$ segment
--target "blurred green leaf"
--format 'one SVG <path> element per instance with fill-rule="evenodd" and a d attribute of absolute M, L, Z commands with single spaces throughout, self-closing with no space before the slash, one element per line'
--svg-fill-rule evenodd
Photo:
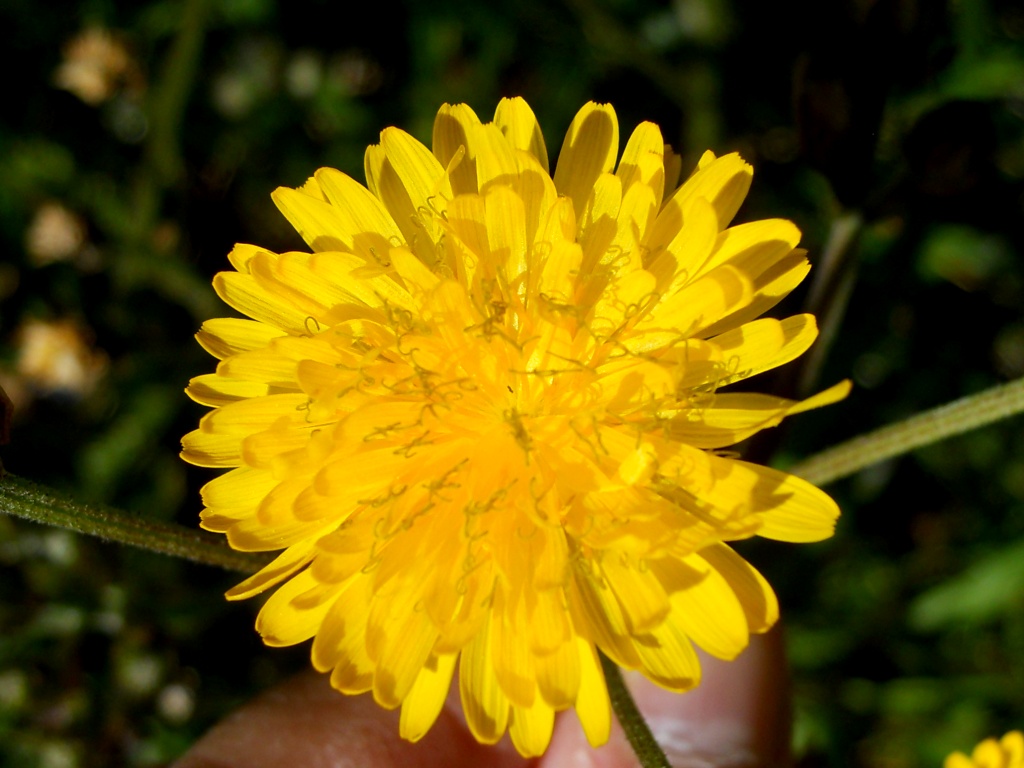
<path fill-rule="evenodd" d="M 883 711 L 893 715 L 931 715 L 944 709 L 950 696 L 950 687 L 947 680 L 933 678 L 902 678 L 888 683 L 880 688 L 880 705 Z"/>
<path fill-rule="evenodd" d="M 981 231 L 969 226 L 953 224 L 941 224 L 934 227 L 923 242 L 918 256 L 918 268 L 922 276 L 929 280 L 944 279 L 966 290 L 973 290 L 1005 271 L 1013 263 L 1014 253 L 1008 242 L 999 235 Z"/>
<path fill-rule="evenodd" d="M 162 433 L 179 407 L 174 398 L 178 393 L 178 387 L 152 386 L 137 393 L 121 410 L 118 417 L 105 433 L 83 448 L 80 459 L 80 488 L 88 499 L 110 501 L 121 479 L 127 476 L 155 448 L 151 444 L 151 435 Z"/>
<path fill-rule="evenodd" d="M 1024 598 L 1024 541 L 1020 541 L 981 557 L 962 573 L 918 596 L 909 606 L 908 621 L 912 628 L 919 631 L 934 631 L 957 624 L 979 625 L 994 621 L 1011 610 L 1019 608 Z"/>
<path fill-rule="evenodd" d="M 265 21 L 272 17 L 276 7 L 273 0 L 219 0 L 218 11 L 223 22 L 230 25 L 257 24 Z"/>
<path fill-rule="evenodd" d="M 1024 93 L 1024 56 L 1019 48 L 1009 48 L 986 51 L 982 57 L 958 60 L 945 74 L 941 81 L 940 90 L 950 98 L 988 100 L 1021 98 Z"/>

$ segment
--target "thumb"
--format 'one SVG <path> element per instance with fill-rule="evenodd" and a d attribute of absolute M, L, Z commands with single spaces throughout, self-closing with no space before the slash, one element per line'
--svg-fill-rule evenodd
<path fill-rule="evenodd" d="M 654 736 L 675 768 L 778 768 L 789 765 L 791 717 L 788 676 L 781 628 L 777 627 L 767 634 L 753 636 L 749 647 L 734 661 L 725 662 L 700 653 L 704 680 L 698 688 L 684 694 L 665 691 L 634 672 L 624 673 L 627 683 Z M 615 721 L 609 743 L 598 749 L 589 747 L 574 713 L 570 710 L 559 719 L 550 748 L 538 764 L 538 768 L 632 768 L 638 764 L 620 726 Z"/>

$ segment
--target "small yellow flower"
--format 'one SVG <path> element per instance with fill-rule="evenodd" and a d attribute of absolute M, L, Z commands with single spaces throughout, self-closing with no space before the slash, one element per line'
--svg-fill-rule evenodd
<path fill-rule="evenodd" d="M 313 638 L 312 661 L 344 693 L 370 692 L 386 708 L 401 707 L 401 735 L 415 741 L 428 731 L 441 709 L 458 661 L 461 699 L 469 727 L 480 742 L 495 743 L 507 730 L 524 756 L 545 751 L 556 711 L 574 707 L 592 745 L 609 735 L 610 707 L 597 651 L 671 690 L 686 691 L 700 682 L 694 645 L 729 660 L 777 620 L 776 596 L 761 575 L 724 543 L 757 535 L 799 543 L 830 536 L 839 510 L 829 496 L 794 476 L 736 459 L 721 450 L 797 412 L 835 401 L 849 389 L 845 383 L 803 402 L 721 390 L 793 359 L 805 351 L 818 333 L 812 316 L 756 320 L 794 288 L 810 269 L 793 223 L 779 219 L 728 227 L 750 184 L 752 170 L 739 156 L 707 154 L 678 190 L 679 161 L 650 122 L 635 129 L 617 165 L 619 126 L 610 105 L 586 104 L 569 127 L 552 179 L 538 122 L 523 99 L 505 99 L 486 125 L 466 105 L 442 106 L 435 121 L 432 152 L 398 128 L 387 128 L 365 154 L 366 186 L 324 167 L 300 189 L 277 189 L 273 200 L 314 252 L 279 254 L 241 244 L 229 255 L 235 270 L 214 278 L 219 296 L 250 319 L 218 319 L 205 322 L 197 338 L 220 362 L 215 373 L 192 380 L 189 395 L 214 409 L 183 442 L 185 459 L 201 466 L 235 468 L 204 487 L 202 525 L 242 550 L 284 550 L 273 563 L 227 593 L 242 599 L 284 582 L 260 612 L 257 627 L 267 644 L 282 647 Z"/>
<path fill-rule="evenodd" d="M 989 738 L 979 743 L 974 749 L 970 757 L 960 752 L 956 752 L 948 756 L 944 762 L 944 768 L 1024 768 L 1024 735 L 1019 731 L 1012 731 L 1003 736 L 1000 740 Z"/>

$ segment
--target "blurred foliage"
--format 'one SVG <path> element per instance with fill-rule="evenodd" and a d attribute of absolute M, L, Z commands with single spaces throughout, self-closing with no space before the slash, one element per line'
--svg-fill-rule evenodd
<path fill-rule="evenodd" d="M 15 405 L 11 442 L 1 453 L 6 469 L 90 500 L 113 504 L 148 517 L 195 525 L 204 473 L 177 460 L 178 441 L 202 413 L 180 393 L 187 379 L 212 367 L 191 336 L 204 318 L 224 314 L 209 285 L 235 240 L 282 250 L 303 247 L 268 196 L 276 185 L 297 185 L 322 164 L 362 177 L 362 152 L 384 125 L 399 124 L 426 141 L 439 103 L 465 101 L 486 116 L 502 95 L 524 95 L 540 117 L 553 155 L 572 114 L 587 99 L 613 102 L 624 128 L 653 119 L 690 164 L 706 149 L 742 152 L 758 174 L 740 218 L 790 217 L 818 265 L 815 288 L 791 299 L 790 311 L 809 301 L 835 332 L 819 366 L 778 380 L 777 391 L 853 378 L 858 386 L 847 402 L 803 419 L 760 450 L 785 463 L 863 431 L 1024 373 L 1024 8 L 1012 0 L 862 0 L 766 3 L 749 0 L 595 0 L 363 4 L 359 24 L 327 0 L 180 0 L 55 2 L 43 12 L 25 0 L 0 4 L 0 23 L 14 33 L 0 50 L 9 92 L 0 127 L 0 380 Z M 937 445 L 832 486 L 845 512 L 835 539 L 808 548 L 750 541 L 741 548 L 777 587 L 786 617 L 796 694 L 796 748 L 801 766 L 938 766 L 944 753 L 1024 724 L 1024 432 L 1011 421 Z M 236 576 L 0 517 L 0 765 L 53 767 L 165 765 L 233 706 L 305 663 L 306 649 L 265 651 L 250 627 L 257 605 L 226 604 L 220 596 Z M 841 223 L 852 234 L 847 247 L 835 247 Z"/>

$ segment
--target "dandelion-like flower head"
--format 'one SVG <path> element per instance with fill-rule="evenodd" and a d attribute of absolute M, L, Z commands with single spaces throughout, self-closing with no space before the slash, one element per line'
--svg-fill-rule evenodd
<path fill-rule="evenodd" d="M 734 458 L 722 450 L 793 413 L 842 398 L 845 384 L 802 402 L 723 389 L 800 356 L 817 336 L 813 316 L 756 319 L 800 283 L 809 268 L 792 222 L 768 220 L 728 227 L 750 184 L 751 168 L 738 156 L 706 153 L 689 179 L 676 189 L 680 164 L 653 123 L 637 127 L 618 162 L 619 128 L 611 106 L 589 103 L 570 125 L 552 178 L 538 121 L 523 99 L 505 99 L 485 124 L 465 104 L 440 108 L 430 150 L 398 128 L 387 128 L 365 155 L 367 186 L 326 167 L 299 189 L 278 188 L 272 198 L 313 251 L 278 254 L 241 244 L 229 256 L 235 270 L 216 275 L 215 289 L 226 302 L 249 318 L 205 322 L 197 338 L 220 362 L 215 373 L 194 378 L 187 392 L 212 410 L 184 440 L 183 458 L 201 466 L 233 468 L 204 487 L 203 528 L 225 533 L 236 550 L 283 550 L 272 563 L 227 593 L 234 600 L 280 585 L 260 612 L 257 628 L 268 645 L 290 645 L 312 638 L 312 662 L 344 693 L 371 692 L 381 706 L 401 708 L 401 735 L 418 740 L 437 718 L 456 669 L 467 725 L 481 742 L 496 742 L 508 730 L 520 753 L 538 755 L 548 746 L 555 712 L 574 707 L 591 744 L 608 739 L 611 712 L 597 651 L 671 690 L 684 691 L 700 682 L 694 643 L 716 657 L 731 659 L 777 619 L 777 602 L 766 580 L 725 543 L 758 535 L 797 543 L 829 537 L 839 512 L 830 497 L 794 476 Z"/>
<path fill-rule="evenodd" d="M 944 760 L 944 768 L 1024 768 L 1024 735 L 1019 731 L 1011 731 L 998 740 L 994 738 L 986 739 L 976 745 L 970 756 L 957 752 L 951 754 Z"/>

